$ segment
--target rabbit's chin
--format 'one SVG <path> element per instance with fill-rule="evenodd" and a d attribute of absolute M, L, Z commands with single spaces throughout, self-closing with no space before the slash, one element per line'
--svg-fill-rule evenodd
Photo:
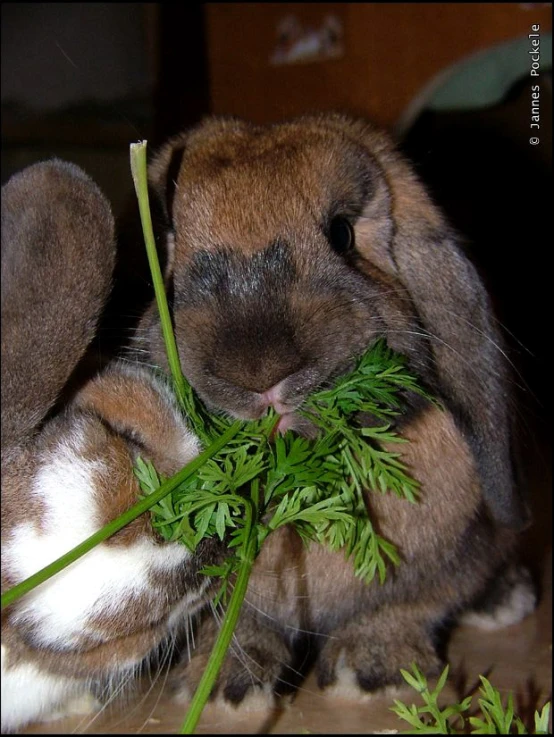
<path fill-rule="evenodd" d="M 260 420 L 272 407 L 276 412 L 278 416 L 272 431 L 272 437 L 277 433 L 284 434 L 290 431 L 309 439 L 314 439 L 318 433 L 318 428 L 315 424 L 297 410 L 301 402 L 287 403 L 277 400 L 271 402 L 266 393 L 255 395 L 250 403 L 238 408 L 223 410 L 224 414 L 234 419 L 249 420 Z M 214 403 L 204 400 L 209 410 L 217 414 L 223 413 L 221 407 Z"/>
<path fill-rule="evenodd" d="M 306 417 L 298 413 L 285 413 L 279 417 L 274 431 L 284 434 L 290 431 L 294 432 L 296 434 L 311 440 L 316 438 L 318 433 L 318 427 Z"/>

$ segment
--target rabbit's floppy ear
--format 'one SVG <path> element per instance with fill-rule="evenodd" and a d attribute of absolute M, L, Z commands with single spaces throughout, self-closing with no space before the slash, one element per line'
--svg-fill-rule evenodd
<path fill-rule="evenodd" d="M 149 164 L 148 177 L 153 228 L 158 252 L 163 271 L 166 277 L 172 273 L 174 259 L 173 236 L 173 203 L 176 192 L 178 175 L 180 170 L 188 136 L 185 132 L 172 138 L 157 151 L 155 156 Z"/>
<path fill-rule="evenodd" d="M 429 340 L 443 396 L 472 448 L 480 475 L 484 497 L 493 515 L 500 524 L 519 528 L 527 523 L 527 513 L 515 485 L 512 455 L 510 424 L 509 377 L 501 337 L 495 325 L 488 296 L 475 268 L 462 253 L 455 237 L 446 228 L 437 230 L 432 228 L 419 233 L 400 215 L 396 220 L 397 228 L 393 245 L 393 253 L 400 277 L 410 294 Z"/>
<path fill-rule="evenodd" d="M 187 134 L 181 134 L 171 139 L 161 147 L 149 165 L 149 185 L 157 196 L 163 215 L 169 224 L 172 220 L 172 208 L 179 173 L 186 144 Z"/>
<path fill-rule="evenodd" d="M 55 159 L 30 166 L 12 177 L 2 188 L 1 219 L 1 271 L 2 285 L 1 308 L 2 350 L 2 440 L 6 444 L 27 436 L 49 411 L 94 336 L 98 318 L 109 294 L 115 257 L 114 222 L 108 201 L 93 181 L 76 165 Z"/>
<path fill-rule="evenodd" d="M 357 247 L 363 258 L 372 261 L 372 252 L 377 250 L 378 265 L 401 283 L 411 300 L 429 343 L 441 393 L 472 449 L 481 479 L 483 495 L 492 514 L 500 524 L 519 528 L 528 523 L 528 513 L 515 486 L 511 452 L 509 381 L 507 362 L 487 292 L 475 268 L 463 252 L 457 236 L 451 230 L 410 167 L 385 135 L 360 122 L 336 116 L 330 123 L 358 142 L 364 144 L 381 169 L 383 178 L 376 186 L 376 198 L 368 206 L 368 220 L 374 219 L 379 226 L 373 237 L 357 239 Z M 386 245 L 375 243 L 389 234 L 387 256 Z"/>

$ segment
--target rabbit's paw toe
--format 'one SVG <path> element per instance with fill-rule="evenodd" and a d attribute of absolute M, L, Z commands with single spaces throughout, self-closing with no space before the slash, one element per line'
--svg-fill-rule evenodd
<path fill-rule="evenodd" d="M 330 638 L 322 649 L 316 666 L 318 686 L 344 697 L 359 699 L 361 693 L 371 693 L 404 685 L 401 668 L 408 669 L 413 661 L 425 674 L 434 675 L 439 673 L 443 664 L 430 641 L 423 639 L 419 642 L 399 639 L 395 641 L 388 642 L 381 640 L 374 634 L 368 633 L 366 637 L 357 633 L 357 637 L 341 636 Z"/>
<path fill-rule="evenodd" d="M 220 679 L 220 691 L 219 698 L 225 702 L 235 707 L 241 705 L 241 709 L 255 710 L 262 709 L 273 704 L 275 697 L 275 689 L 277 685 L 284 665 L 287 661 L 288 653 L 284 645 L 281 653 L 281 643 L 275 642 L 269 648 L 266 644 L 254 645 L 247 645 L 239 648 L 235 648 L 224 664 Z"/>
<path fill-rule="evenodd" d="M 211 693 L 210 699 L 234 707 L 240 706 L 241 710 L 255 711 L 271 707 L 275 701 L 275 694 L 282 679 L 282 675 L 290 660 L 290 652 L 278 633 L 265 632 L 247 642 L 237 638 L 232 643 Z M 213 640 L 205 638 L 206 633 L 203 629 L 201 634 L 204 638 L 188 663 L 178 668 L 174 682 L 175 697 L 181 701 L 188 701 L 194 693 L 206 668 Z"/>

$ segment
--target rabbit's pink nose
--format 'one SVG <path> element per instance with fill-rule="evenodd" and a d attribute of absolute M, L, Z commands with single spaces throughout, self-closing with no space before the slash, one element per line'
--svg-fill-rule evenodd
<path fill-rule="evenodd" d="M 287 406 L 282 400 L 281 394 L 283 386 L 283 382 L 280 382 L 261 394 L 261 398 L 268 407 L 273 407 L 278 414 L 284 414 L 290 411 L 290 406 Z"/>

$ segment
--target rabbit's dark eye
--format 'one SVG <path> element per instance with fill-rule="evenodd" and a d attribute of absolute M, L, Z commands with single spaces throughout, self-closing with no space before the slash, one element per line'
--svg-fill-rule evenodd
<path fill-rule="evenodd" d="M 354 232 L 351 223 L 345 217 L 337 216 L 332 219 L 330 224 L 328 237 L 332 248 L 339 254 L 344 254 L 349 252 L 354 246 Z"/>

